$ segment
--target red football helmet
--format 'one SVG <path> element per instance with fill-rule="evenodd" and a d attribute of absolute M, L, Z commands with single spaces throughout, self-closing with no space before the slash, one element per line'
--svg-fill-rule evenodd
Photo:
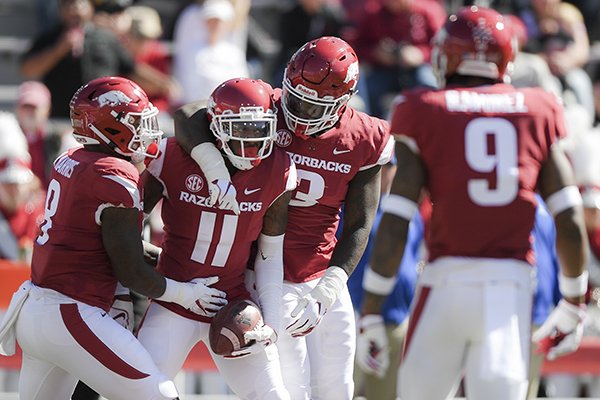
<path fill-rule="evenodd" d="M 156 144 L 164 133 L 159 129 L 157 117 L 159 110 L 150 103 L 146 94 L 135 82 L 121 77 L 101 77 L 93 80 L 81 87 L 73 96 L 70 103 L 70 115 L 75 139 L 81 144 L 100 144 L 106 146 L 116 153 L 125 156 L 156 157 L 158 148 Z"/>
<path fill-rule="evenodd" d="M 222 149 L 234 167 L 243 170 L 250 169 L 259 164 L 262 159 L 268 157 L 271 153 L 276 133 L 277 110 L 274 104 L 272 87 L 261 80 L 245 78 L 235 78 L 227 81 L 218 86 L 212 93 L 208 101 L 207 110 L 210 122 L 210 129 L 219 142 Z"/>
<path fill-rule="evenodd" d="M 489 8 L 471 6 L 462 8 L 455 14 L 451 15 L 443 26 L 433 39 L 432 66 L 440 87 L 444 87 L 447 78 L 453 75 L 472 76 L 487 78 L 501 81 L 505 79 L 510 71 L 512 62 L 516 53 L 516 40 L 511 29 L 501 14 Z"/>
<path fill-rule="evenodd" d="M 345 106 L 355 91 L 359 76 L 359 68 L 358 57 L 350 45 L 338 37 L 321 37 L 307 43 L 292 56 L 286 68 L 283 82 L 282 107 L 288 128 L 300 136 L 316 134 L 332 127 L 336 124 Z"/>

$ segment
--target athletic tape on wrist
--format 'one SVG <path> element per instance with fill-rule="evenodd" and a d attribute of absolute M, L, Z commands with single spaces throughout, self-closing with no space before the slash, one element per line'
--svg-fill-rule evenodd
<path fill-rule="evenodd" d="M 385 277 L 377 273 L 370 268 L 370 266 L 367 266 L 364 273 L 362 285 L 363 289 L 367 291 L 377 295 L 386 296 L 392 292 L 396 283 L 396 276 L 390 277 Z"/>
<path fill-rule="evenodd" d="M 160 296 L 154 299 L 167 302 L 172 302 L 177 303 L 181 300 L 180 285 L 181 283 L 170 279 L 165 277 L 165 281 L 166 285 L 164 293 Z"/>
<path fill-rule="evenodd" d="M 587 291 L 588 287 L 588 278 L 589 274 L 587 270 L 577 277 L 567 277 L 560 273 L 558 277 L 559 289 L 560 292 L 563 297 L 579 297 L 585 295 Z"/>
<path fill-rule="evenodd" d="M 195 146 L 190 153 L 191 158 L 198 164 L 209 182 L 212 182 L 218 179 L 222 179 L 230 181 L 231 177 L 224 161 L 221 151 L 217 149 L 213 143 L 207 142 Z"/>
<path fill-rule="evenodd" d="M 567 209 L 577 206 L 582 205 L 582 198 L 580 192 L 576 186 L 566 186 L 549 196 L 546 200 L 546 204 L 551 214 L 555 216 Z"/>
<path fill-rule="evenodd" d="M 405 197 L 393 194 L 388 194 L 382 198 L 381 203 L 381 209 L 384 213 L 388 213 L 405 219 L 410 221 L 418 210 L 418 205 L 413 201 Z"/>
<path fill-rule="evenodd" d="M 319 296 L 318 298 L 324 302 L 323 305 L 328 310 L 335 301 L 340 293 L 346 286 L 348 278 L 347 272 L 340 267 L 336 266 L 329 266 L 317 285 L 315 287 L 311 293 Z"/>

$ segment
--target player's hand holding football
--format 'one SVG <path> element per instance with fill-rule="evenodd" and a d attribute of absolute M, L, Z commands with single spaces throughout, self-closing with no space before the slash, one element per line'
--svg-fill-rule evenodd
<path fill-rule="evenodd" d="M 285 328 L 293 337 L 300 337 L 309 334 L 319 323 L 325 314 L 331 307 L 337 298 L 338 294 L 346 284 L 348 276 L 346 272 L 341 268 L 336 266 L 332 266 L 327 268 L 326 272 L 314 289 L 306 295 L 298 300 L 296 307 L 291 311 L 291 317 L 295 320 Z"/>
<path fill-rule="evenodd" d="M 213 317 L 220 308 L 227 304 L 226 293 L 220 290 L 210 287 L 219 281 L 219 277 L 217 276 L 203 278 L 197 278 L 187 282 L 179 282 L 166 278 L 167 285 L 164 294 L 156 299 L 158 300 L 177 303 L 186 308 L 199 315 L 209 317 Z"/>
<path fill-rule="evenodd" d="M 390 364 L 388 341 L 384 321 L 382 316 L 378 314 L 369 314 L 361 317 L 358 323 L 359 329 L 357 340 L 356 357 L 357 364 L 365 373 L 374 375 L 380 378 L 384 377 Z"/>
<path fill-rule="evenodd" d="M 269 325 L 263 324 L 263 325 L 245 333 L 244 338 L 246 342 L 255 341 L 252 345 L 233 352 L 224 358 L 239 358 L 258 353 L 265 350 L 263 349 L 277 341 L 277 334 Z"/>
<path fill-rule="evenodd" d="M 583 334 L 583 323 L 586 313 L 586 308 L 585 304 L 576 305 L 571 303 L 562 298 L 555 308 L 539 329 L 534 332 L 532 338 L 534 342 L 538 343 L 538 352 L 543 352 L 547 353 L 546 358 L 552 360 L 558 357 L 575 351 L 579 347 Z"/>

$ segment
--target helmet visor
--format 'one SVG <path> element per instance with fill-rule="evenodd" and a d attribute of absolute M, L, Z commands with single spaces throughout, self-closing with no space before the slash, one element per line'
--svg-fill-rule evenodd
<path fill-rule="evenodd" d="M 301 119 L 308 120 L 321 119 L 325 113 L 327 106 L 313 102 L 308 98 L 301 98 L 291 91 L 287 90 L 283 92 L 284 98 L 283 100 L 289 112 Z"/>
<path fill-rule="evenodd" d="M 221 122 L 222 126 L 222 130 L 228 137 L 227 145 L 230 149 L 233 155 L 246 159 L 262 158 L 268 153 L 273 135 L 273 126 L 272 121 L 228 121 L 226 120 Z"/>

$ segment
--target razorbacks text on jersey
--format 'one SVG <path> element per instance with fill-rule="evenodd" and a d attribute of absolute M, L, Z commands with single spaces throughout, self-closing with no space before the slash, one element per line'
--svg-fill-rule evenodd
<path fill-rule="evenodd" d="M 87 304 L 109 310 L 113 301 L 117 280 L 113 272 L 109 258 L 102 242 L 101 219 L 102 210 L 108 207 L 120 207 L 135 208 L 140 211 L 140 236 L 142 217 L 141 180 L 135 167 L 128 161 L 78 147 L 67 151 L 56 159 L 53 165 L 47 192 L 44 220 L 40 226 L 41 232 L 34 244 L 32 260 L 32 283 L 40 287 L 52 289 Z"/>
<path fill-rule="evenodd" d="M 165 234 L 157 269 L 166 277 L 179 281 L 187 281 L 200 277 L 219 276 L 220 280 L 213 287 L 226 292 L 229 299 L 241 296 L 249 296 L 244 286 L 244 273 L 250 258 L 252 244 L 258 237 L 262 229 L 264 216 L 271 204 L 285 192 L 293 189 L 296 184 L 296 170 L 286 153 L 277 149 L 257 166 L 249 170 L 239 170 L 232 177 L 232 183 L 236 187 L 241 214 L 236 215 L 231 211 L 207 206 L 208 186 L 204 175 L 193 159 L 178 146 L 174 138 L 161 141 L 159 156 L 148 164 L 148 171 L 163 184 L 162 216 Z M 159 302 L 165 307 L 188 318 L 206 322 L 211 320 L 185 309 L 178 304 Z"/>
<path fill-rule="evenodd" d="M 530 239 L 536 208 L 534 193 L 541 166 L 548 157 L 550 148 L 555 141 L 565 136 L 562 107 L 555 96 L 537 88 L 517 89 L 505 83 L 473 88 L 449 88 L 439 91 L 414 90 L 398 97 L 394 110 L 391 131 L 397 139 L 406 141 L 421 157 L 428 175 L 427 187 L 434 205 L 430 226 L 429 255 L 431 261 L 441 256 L 512 258 L 533 262 Z"/>

